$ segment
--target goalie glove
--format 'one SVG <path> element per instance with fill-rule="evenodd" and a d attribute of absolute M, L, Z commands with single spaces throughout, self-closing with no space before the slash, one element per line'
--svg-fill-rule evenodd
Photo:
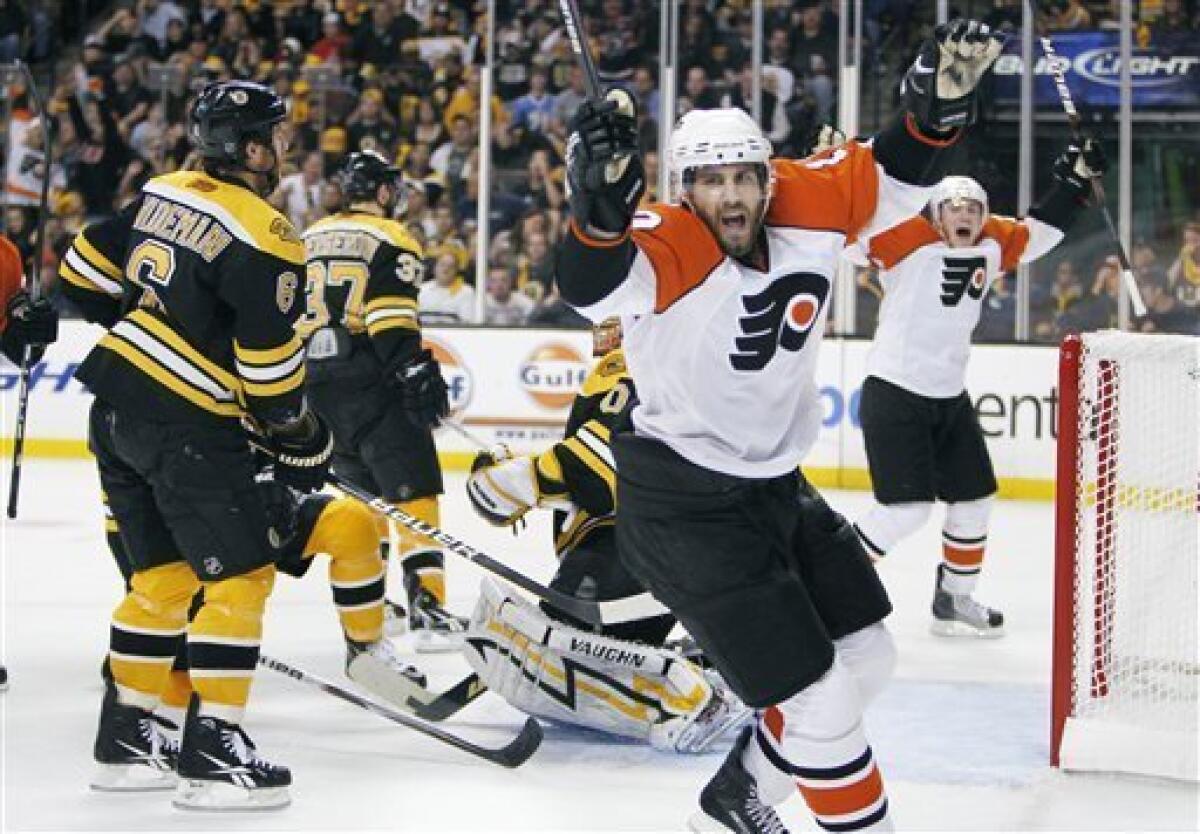
<path fill-rule="evenodd" d="M 906 73 L 901 83 L 901 94 L 907 109 L 921 128 L 937 132 L 968 126 L 975 121 L 977 108 L 976 89 L 981 78 L 998 56 L 1006 39 L 1005 35 L 975 20 L 955 20 L 936 28 L 934 36 L 922 44 L 916 60 Z"/>
<path fill-rule="evenodd" d="M 644 170 L 638 142 L 636 112 L 632 97 L 623 90 L 611 90 L 602 102 L 584 101 L 571 120 L 567 149 L 567 195 L 573 217 L 580 228 L 586 232 L 590 229 L 616 235 L 623 234 L 628 228 L 646 187 Z"/>
<path fill-rule="evenodd" d="M 507 449 L 502 447 L 496 450 L 480 452 L 473 462 L 466 486 L 468 497 L 473 508 L 485 521 L 496 526 L 506 526 L 518 523 L 530 509 L 537 505 L 538 495 L 533 458 L 526 456 L 515 458 L 507 454 Z"/>
<path fill-rule="evenodd" d="M 1108 168 L 1107 159 L 1099 142 L 1089 137 L 1085 138 L 1081 137 L 1081 141 L 1072 141 L 1065 150 L 1056 160 L 1053 166 L 1052 175 L 1060 185 L 1074 196 L 1077 202 L 1087 203 L 1093 194 L 1093 177 L 1103 177 Z"/>

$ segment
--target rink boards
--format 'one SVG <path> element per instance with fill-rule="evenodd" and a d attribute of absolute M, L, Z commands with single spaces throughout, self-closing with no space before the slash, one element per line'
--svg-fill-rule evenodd
<path fill-rule="evenodd" d="M 449 387 L 454 415 L 484 442 L 504 442 L 517 451 L 533 451 L 560 437 L 572 398 L 591 366 L 589 333 L 585 331 L 475 328 L 427 328 L 426 338 L 441 362 Z M 968 387 L 988 439 L 1003 496 L 1048 499 L 1053 495 L 1057 409 L 1056 348 L 1037 346 L 997 345 L 974 347 L 968 374 Z M 860 489 L 870 487 L 857 411 L 869 341 L 826 338 L 817 372 L 824 417 L 819 438 L 804 468 L 821 485 Z M 60 339 L 32 371 L 27 453 L 31 457 L 86 457 L 86 426 L 90 394 L 72 375 L 100 334 L 100 329 L 71 320 L 62 324 Z M 11 446 L 20 375 L 9 365 L 0 372 L 0 415 L 5 453 Z M 438 445 L 446 467 L 465 468 L 475 451 L 469 442 L 451 431 L 438 433 Z"/>

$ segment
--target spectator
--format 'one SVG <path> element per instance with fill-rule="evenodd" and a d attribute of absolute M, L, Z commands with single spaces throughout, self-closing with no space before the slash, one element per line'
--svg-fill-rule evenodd
<path fill-rule="evenodd" d="M 1057 264 L 1054 277 L 1044 305 L 1039 302 L 1038 306 L 1044 308 L 1048 314 L 1045 319 L 1035 324 L 1035 335 L 1043 339 L 1057 340 L 1067 332 L 1063 321 L 1070 321 L 1072 308 L 1085 298 L 1085 290 L 1072 260 L 1064 259 Z"/>
<path fill-rule="evenodd" d="M 0 62 L 10 63 L 22 57 L 21 46 L 29 29 L 30 21 L 21 3 L 14 0 L 0 0 Z"/>
<path fill-rule="evenodd" d="M 1172 292 L 1164 276 L 1158 276 L 1150 280 L 1145 280 L 1139 272 L 1139 284 L 1147 310 L 1147 315 L 1138 320 L 1137 328 L 1142 332 L 1153 333 L 1171 333 L 1191 335 L 1200 335 L 1200 318 L 1195 311 L 1185 307 Z"/>
<path fill-rule="evenodd" d="M 1183 226 L 1181 247 L 1177 257 L 1168 270 L 1169 285 L 1177 299 L 1184 307 L 1191 310 L 1194 315 L 1200 315 L 1200 222 L 1188 222 Z"/>
<path fill-rule="evenodd" d="M 508 326 L 520 326 L 525 324 L 534 307 L 534 303 L 526 294 L 516 291 L 517 268 L 494 263 L 488 270 L 483 320 L 485 324 Z"/>
<path fill-rule="evenodd" d="M 183 10 L 170 0 L 140 0 L 138 17 L 139 23 L 139 34 L 152 42 L 152 49 L 157 50 L 165 48 L 167 44 L 167 31 L 172 20 L 185 25 L 187 17 Z"/>
<path fill-rule="evenodd" d="M 383 94 L 377 88 L 369 88 L 361 94 L 358 107 L 350 116 L 347 123 L 348 144 L 351 151 L 376 150 L 389 158 L 394 157 L 399 137 L 399 131 L 392 116 L 383 109 Z M 368 139 L 373 147 L 369 147 L 365 144 Z"/>
<path fill-rule="evenodd" d="M 797 74 L 806 78 L 822 73 L 828 74 L 831 67 L 836 65 L 838 53 L 836 33 L 826 26 L 822 3 L 817 0 L 803 0 L 793 10 L 793 15 L 799 17 L 799 29 L 795 32 L 791 65 Z"/>
<path fill-rule="evenodd" d="M 318 151 L 311 151 L 304 158 L 300 170 L 282 178 L 270 201 L 276 208 L 285 213 L 297 230 L 303 230 L 325 214 L 322 204 L 322 193 L 325 183 L 322 166 L 322 156 Z"/>
<path fill-rule="evenodd" d="M 568 86 L 555 97 L 553 111 L 556 127 L 565 137 L 566 131 L 566 126 L 581 104 L 586 100 L 585 83 L 585 77 L 583 71 L 578 65 L 574 65 L 570 70 Z"/>
<path fill-rule="evenodd" d="M 113 213 L 113 197 L 117 193 L 124 167 L 129 159 L 129 150 L 121 137 L 111 109 L 100 104 L 101 100 L 94 96 L 88 96 L 82 106 L 74 96 L 68 100 L 69 115 L 79 142 L 72 181 L 84 198 L 86 212 L 89 218 L 105 217 Z"/>
<path fill-rule="evenodd" d="M 429 161 L 430 167 L 441 176 L 455 201 L 461 197 L 461 185 L 467 160 L 477 149 L 477 139 L 472 120 L 467 115 L 459 115 L 450 123 L 450 139 L 433 151 Z"/>
<path fill-rule="evenodd" d="M 1064 31 L 1088 29 L 1093 27 L 1092 15 L 1080 0 L 1048 0 L 1042 7 L 1039 14 L 1043 26 L 1052 31 Z"/>
<path fill-rule="evenodd" d="M 644 114 L 657 123 L 661 118 L 660 110 L 661 106 L 660 94 L 657 88 L 655 76 L 653 70 L 648 66 L 642 65 L 635 70 L 633 76 L 632 91 L 639 114 Z"/>
<path fill-rule="evenodd" d="M 352 43 L 351 38 L 343 29 L 341 16 L 336 12 L 331 11 L 325 14 L 322 19 L 322 37 L 312 46 L 311 53 L 317 57 L 322 63 L 339 65 L 347 62 L 351 58 Z"/>
<path fill-rule="evenodd" d="M 1002 342 L 1015 340 L 1015 316 L 1016 312 L 1015 295 L 1011 290 L 1011 276 L 1004 275 L 994 282 L 983 301 L 979 323 L 974 334 L 975 340 L 985 342 Z"/>
<path fill-rule="evenodd" d="M 495 81 L 497 93 L 503 102 L 513 101 L 528 92 L 530 85 L 530 43 L 515 26 L 509 25 L 501 29 L 497 34 L 498 54 L 496 58 Z"/>
<path fill-rule="evenodd" d="M 416 116 L 408 135 L 409 142 L 420 143 L 430 147 L 436 147 L 446 141 L 447 135 L 439 114 L 433 102 L 426 98 L 421 98 L 417 107 Z"/>
<path fill-rule="evenodd" d="M 764 83 L 761 90 L 761 114 L 760 123 L 764 132 L 771 141 L 777 144 L 783 142 L 790 132 L 791 127 L 783 108 L 777 97 L 768 89 L 768 85 Z M 752 62 L 746 61 L 739 72 L 736 86 L 732 87 L 722 98 L 721 107 L 737 107 L 748 113 L 753 112 L 753 87 L 754 71 Z"/>
<path fill-rule="evenodd" d="M 437 63 L 439 59 L 451 54 L 463 55 L 467 45 L 465 40 L 451 21 L 449 4 L 438 1 L 431 10 L 426 30 L 418 42 L 421 60 L 431 65 Z"/>
<path fill-rule="evenodd" d="M 457 89 L 444 110 L 444 121 L 448 129 L 453 133 L 453 121 L 460 116 L 464 116 L 472 123 L 476 122 L 481 111 L 480 102 L 480 68 L 473 65 L 463 69 L 463 83 Z M 507 113 L 498 97 L 493 95 L 491 105 L 491 115 L 493 126 L 506 119 Z"/>
<path fill-rule="evenodd" d="M 1196 20 L 1189 21 L 1185 4 L 1185 0 L 1162 0 L 1161 12 L 1151 25 L 1152 35 L 1155 39 L 1170 35 L 1191 33 L 1196 23 L 1200 23 L 1200 12 L 1198 12 Z"/>
<path fill-rule="evenodd" d="M 545 69 L 539 67 L 533 69 L 530 75 L 530 91 L 513 102 L 511 110 L 512 122 L 513 126 L 540 133 L 547 132 L 554 112 L 554 99 L 549 93 L 549 76 Z"/>
<path fill-rule="evenodd" d="M 704 67 L 700 65 L 693 65 L 687 69 L 683 94 L 681 97 L 684 111 L 692 109 L 708 109 L 720 107 L 720 97 L 717 91 L 711 86 L 709 77 Z"/>
<path fill-rule="evenodd" d="M 372 4 L 370 19 L 361 25 L 354 40 L 353 52 L 359 64 L 369 64 L 381 68 L 398 63 L 400 56 L 400 44 L 404 41 L 419 36 L 420 24 L 409 15 L 402 12 L 397 16 L 390 3 L 384 0 Z"/>
<path fill-rule="evenodd" d="M 115 64 L 112 75 L 112 82 L 108 96 L 108 106 L 112 108 L 118 120 L 117 124 L 122 136 L 129 136 L 133 128 L 147 116 L 152 98 L 149 92 L 141 85 L 131 62 L 126 59 Z"/>
<path fill-rule="evenodd" d="M 460 274 L 460 267 L 457 257 L 452 252 L 444 252 L 434 260 L 433 280 L 425 282 L 420 289 L 418 299 L 419 313 L 422 324 L 448 324 L 469 323 L 475 320 L 475 296 L 473 288 L 466 284 Z"/>
<path fill-rule="evenodd" d="M 523 241 L 523 251 L 518 255 L 517 263 L 519 272 L 517 286 L 524 291 L 531 283 L 538 286 L 537 291 L 529 294 L 540 299 L 548 297 L 553 286 L 554 270 L 554 259 L 547 236 L 544 232 L 536 232 Z"/>
<path fill-rule="evenodd" d="M 528 191 L 530 204 L 539 209 L 560 209 L 566 200 L 562 185 L 564 171 L 561 167 L 556 169 L 551 164 L 549 151 L 541 149 L 534 152 L 530 158 L 528 170 L 529 174 Z"/>
<path fill-rule="evenodd" d="M 1109 256 L 1099 265 L 1089 293 L 1061 317 L 1060 321 L 1066 332 L 1082 332 L 1117 327 L 1117 300 L 1120 280 L 1118 263 L 1115 257 Z"/>

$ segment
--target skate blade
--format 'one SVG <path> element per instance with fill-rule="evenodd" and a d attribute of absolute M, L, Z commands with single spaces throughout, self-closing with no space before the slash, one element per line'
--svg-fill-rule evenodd
<path fill-rule="evenodd" d="M 465 632 L 455 632 L 451 633 L 437 632 L 427 629 L 416 629 L 411 631 L 413 646 L 416 652 L 420 654 L 434 654 L 454 652 L 461 650 L 464 644 Z"/>
<path fill-rule="evenodd" d="M 951 638 L 982 639 L 995 639 L 1005 636 L 1004 627 L 992 628 L 981 628 L 955 620 L 943 620 L 933 619 L 930 625 L 930 632 L 936 636 Z"/>
<path fill-rule="evenodd" d="M 90 781 L 90 788 L 97 791 L 117 793 L 163 791 L 175 789 L 179 777 L 172 771 L 159 770 L 145 764 L 107 764 L 99 763 Z"/>
<path fill-rule="evenodd" d="M 687 824 L 688 830 L 697 834 L 721 834 L 732 830 L 707 814 L 703 811 L 697 811 L 689 817 Z"/>
<path fill-rule="evenodd" d="M 347 677 L 369 692 L 391 703 L 407 708 L 410 697 L 421 701 L 429 692 L 422 684 L 405 676 L 383 664 L 365 652 L 354 658 L 347 668 Z"/>
<path fill-rule="evenodd" d="M 218 781 L 189 779 L 180 779 L 172 805 L 179 810 L 214 812 L 235 811 L 267 811 L 280 809 L 290 805 L 290 794 L 287 787 L 262 788 L 245 788 Z"/>

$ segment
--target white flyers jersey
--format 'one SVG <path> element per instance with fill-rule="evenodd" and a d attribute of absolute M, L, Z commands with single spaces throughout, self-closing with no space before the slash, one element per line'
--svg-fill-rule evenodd
<path fill-rule="evenodd" d="M 867 260 L 880 269 L 880 280 L 885 293 L 872 346 L 867 359 L 866 375 L 878 377 L 919 395 L 934 398 L 955 397 L 963 391 L 972 334 L 980 318 L 984 297 L 995 280 L 1022 262 L 1032 261 L 1056 246 L 1063 236 L 1061 230 L 1031 217 L 1019 221 L 994 215 L 986 221 L 976 246 L 955 248 L 947 246 L 938 232 L 924 216 L 916 216 L 848 250 L 848 258 L 862 262 L 862 249 L 867 249 Z"/>
<path fill-rule="evenodd" d="M 625 324 L 623 345 L 640 400 L 632 415 L 635 432 L 664 443 L 686 459 L 708 469 L 748 478 L 776 477 L 795 469 L 815 441 L 821 418 L 821 404 L 815 382 L 817 356 L 826 321 L 831 286 L 843 247 L 856 235 L 884 229 L 915 213 L 928 197 L 928 190 L 905 185 L 885 175 L 867 144 L 851 143 L 806 161 L 773 161 L 776 184 L 764 227 L 769 251 L 765 272 L 727 257 L 704 222 L 687 208 L 658 204 L 636 215 L 633 226 L 634 256 L 626 279 L 605 297 L 579 311 L 594 321 L 620 314 Z"/>

